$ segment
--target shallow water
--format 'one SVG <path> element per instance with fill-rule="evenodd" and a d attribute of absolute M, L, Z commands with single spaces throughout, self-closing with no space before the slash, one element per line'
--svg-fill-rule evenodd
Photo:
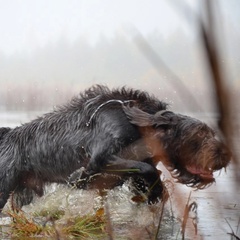
<path fill-rule="evenodd" d="M 228 170 L 215 173 L 216 183 L 206 189 L 196 191 L 180 184 L 167 182 L 169 192 L 171 197 L 165 207 L 164 217 L 158 239 L 181 239 L 181 221 L 183 218 L 185 205 L 187 204 L 190 193 L 191 195 L 189 203 L 195 202 L 197 207 L 195 213 L 190 213 L 185 233 L 185 239 L 216 239 L 220 240 L 231 239 L 230 234 L 233 230 L 236 235 L 240 236 L 240 228 L 239 224 L 240 218 L 240 189 L 239 184 L 236 184 L 235 177 L 235 170 L 232 164 L 226 169 Z M 36 199 L 34 204 L 24 207 L 24 211 L 29 212 L 39 211 L 45 208 L 52 208 L 56 207 L 65 209 L 69 216 L 76 214 L 84 214 L 91 213 L 103 205 L 108 208 L 113 226 L 114 237 L 117 239 L 153 239 L 160 216 L 162 205 L 161 203 L 151 206 L 144 204 L 137 204 L 131 201 L 132 194 L 127 184 L 122 187 L 110 191 L 104 200 L 99 197 L 95 191 L 70 190 L 66 186 L 54 185 L 47 189 L 46 195 L 40 199 Z M 31 114 L 13 112 L 11 113 L 0 113 L 0 127 L 7 126 L 13 127 L 19 124 L 27 121 L 38 115 L 37 113 Z M 160 167 L 163 171 L 164 180 L 170 179 L 172 181 L 171 177 L 167 171 L 166 172 L 160 164 Z M 3 221 L 7 221 L 7 218 L 0 218 L 0 224 L 4 225 Z M 193 222 L 196 223 L 195 228 Z M 197 235 L 195 232 L 197 227 Z"/>
<path fill-rule="evenodd" d="M 238 226 L 240 218 L 240 193 L 239 186 L 235 186 L 235 180 L 234 175 L 233 166 L 229 166 L 227 172 L 222 172 L 220 175 L 216 176 L 216 183 L 208 188 L 203 190 L 193 191 L 191 193 L 191 198 L 190 202 L 195 201 L 197 204 L 197 218 L 198 222 L 197 226 L 198 230 L 198 236 L 191 234 L 194 239 L 220 239 L 218 240 L 232 239 L 226 234 L 232 232 L 230 228 L 231 227 L 236 234 L 237 230 L 240 226 Z M 175 203 L 183 199 L 187 202 L 191 189 L 181 185 L 177 185 L 177 189 L 173 191 Z M 179 216 L 183 216 L 183 212 L 178 206 L 174 206 L 175 211 Z M 194 229 L 189 220 L 188 231 L 192 233 Z M 237 235 L 240 236 L 240 228 Z"/>

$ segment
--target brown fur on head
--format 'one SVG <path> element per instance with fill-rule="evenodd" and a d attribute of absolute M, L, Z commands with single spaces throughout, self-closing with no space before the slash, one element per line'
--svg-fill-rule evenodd
<path fill-rule="evenodd" d="M 178 114 L 168 111 L 161 111 L 154 114 L 149 114 L 136 107 L 125 106 L 124 110 L 131 122 L 140 127 L 145 139 L 151 139 L 150 146 L 156 165 L 158 161 L 162 161 L 171 172 L 173 176 L 180 182 L 196 188 L 202 188 L 214 182 L 213 172 L 226 167 L 230 160 L 230 154 L 227 148 L 221 141 L 217 140 L 214 131 L 204 123 L 194 118 Z M 159 142 L 159 144 L 151 144 L 155 141 Z M 150 134 L 152 137 L 148 138 Z"/>

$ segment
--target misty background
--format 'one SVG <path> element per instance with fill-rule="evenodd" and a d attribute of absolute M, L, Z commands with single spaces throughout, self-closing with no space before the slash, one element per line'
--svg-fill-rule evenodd
<path fill-rule="evenodd" d="M 94 84 L 105 84 L 111 87 L 127 86 L 148 91 L 170 104 L 172 109 L 179 111 L 214 111 L 213 97 L 214 91 L 211 85 L 197 28 L 193 13 L 202 14 L 199 4 L 200 1 L 194 0 L 177 1 L 157 0 L 148 1 L 144 0 L 119 1 L 103 0 L 50 0 L 12 0 L 8 1 L 0 0 L 0 113 L 11 111 L 46 111 L 57 105 L 64 103 L 80 92 Z M 218 12 L 219 20 L 219 39 L 222 67 L 225 71 L 227 80 L 227 86 L 231 91 L 232 96 L 238 98 L 240 91 L 240 53 L 239 49 L 240 37 L 239 23 L 240 19 L 240 9 L 238 0 L 220 1 L 218 3 L 221 12 Z M 163 61 L 182 81 L 198 102 L 200 106 L 191 106 L 192 100 L 180 93 L 180 89 L 169 83 L 171 77 L 163 71 L 158 71 L 149 61 L 136 44 L 135 40 L 136 30 L 140 33 L 155 52 Z M 188 6 L 187 14 L 181 11 L 182 6 Z"/>

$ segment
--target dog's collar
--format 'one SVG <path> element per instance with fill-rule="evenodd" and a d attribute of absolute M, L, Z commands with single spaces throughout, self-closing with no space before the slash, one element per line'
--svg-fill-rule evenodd
<path fill-rule="evenodd" d="M 118 103 L 122 105 L 125 105 L 136 101 L 132 100 L 127 100 L 123 101 L 118 99 L 112 99 L 110 100 L 109 100 L 103 103 L 98 106 L 90 117 L 89 121 L 86 124 L 87 127 L 89 127 L 93 119 L 99 110 L 106 105 L 110 104 L 111 103 Z"/>

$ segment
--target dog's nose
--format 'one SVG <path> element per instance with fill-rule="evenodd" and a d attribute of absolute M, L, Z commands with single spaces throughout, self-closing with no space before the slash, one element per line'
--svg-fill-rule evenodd
<path fill-rule="evenodd" d="M 217 164 L 216 164 L 214 169 L 216 170 L 220 170 L 222 168 L 226 167 L 229 163 L 231 159 L 232 155 L 230 150 L 225 146 L 220 147 L 217 151 L 217 155 L 219 156 L 217 162 Z"/>
<path fill-rule="evenodd" d="M 224 146 L 222 149 L 222 154 L 227 156 L 232 155 L 230 153 L 230 149 L 229 151 L 228 147 Z"/>

